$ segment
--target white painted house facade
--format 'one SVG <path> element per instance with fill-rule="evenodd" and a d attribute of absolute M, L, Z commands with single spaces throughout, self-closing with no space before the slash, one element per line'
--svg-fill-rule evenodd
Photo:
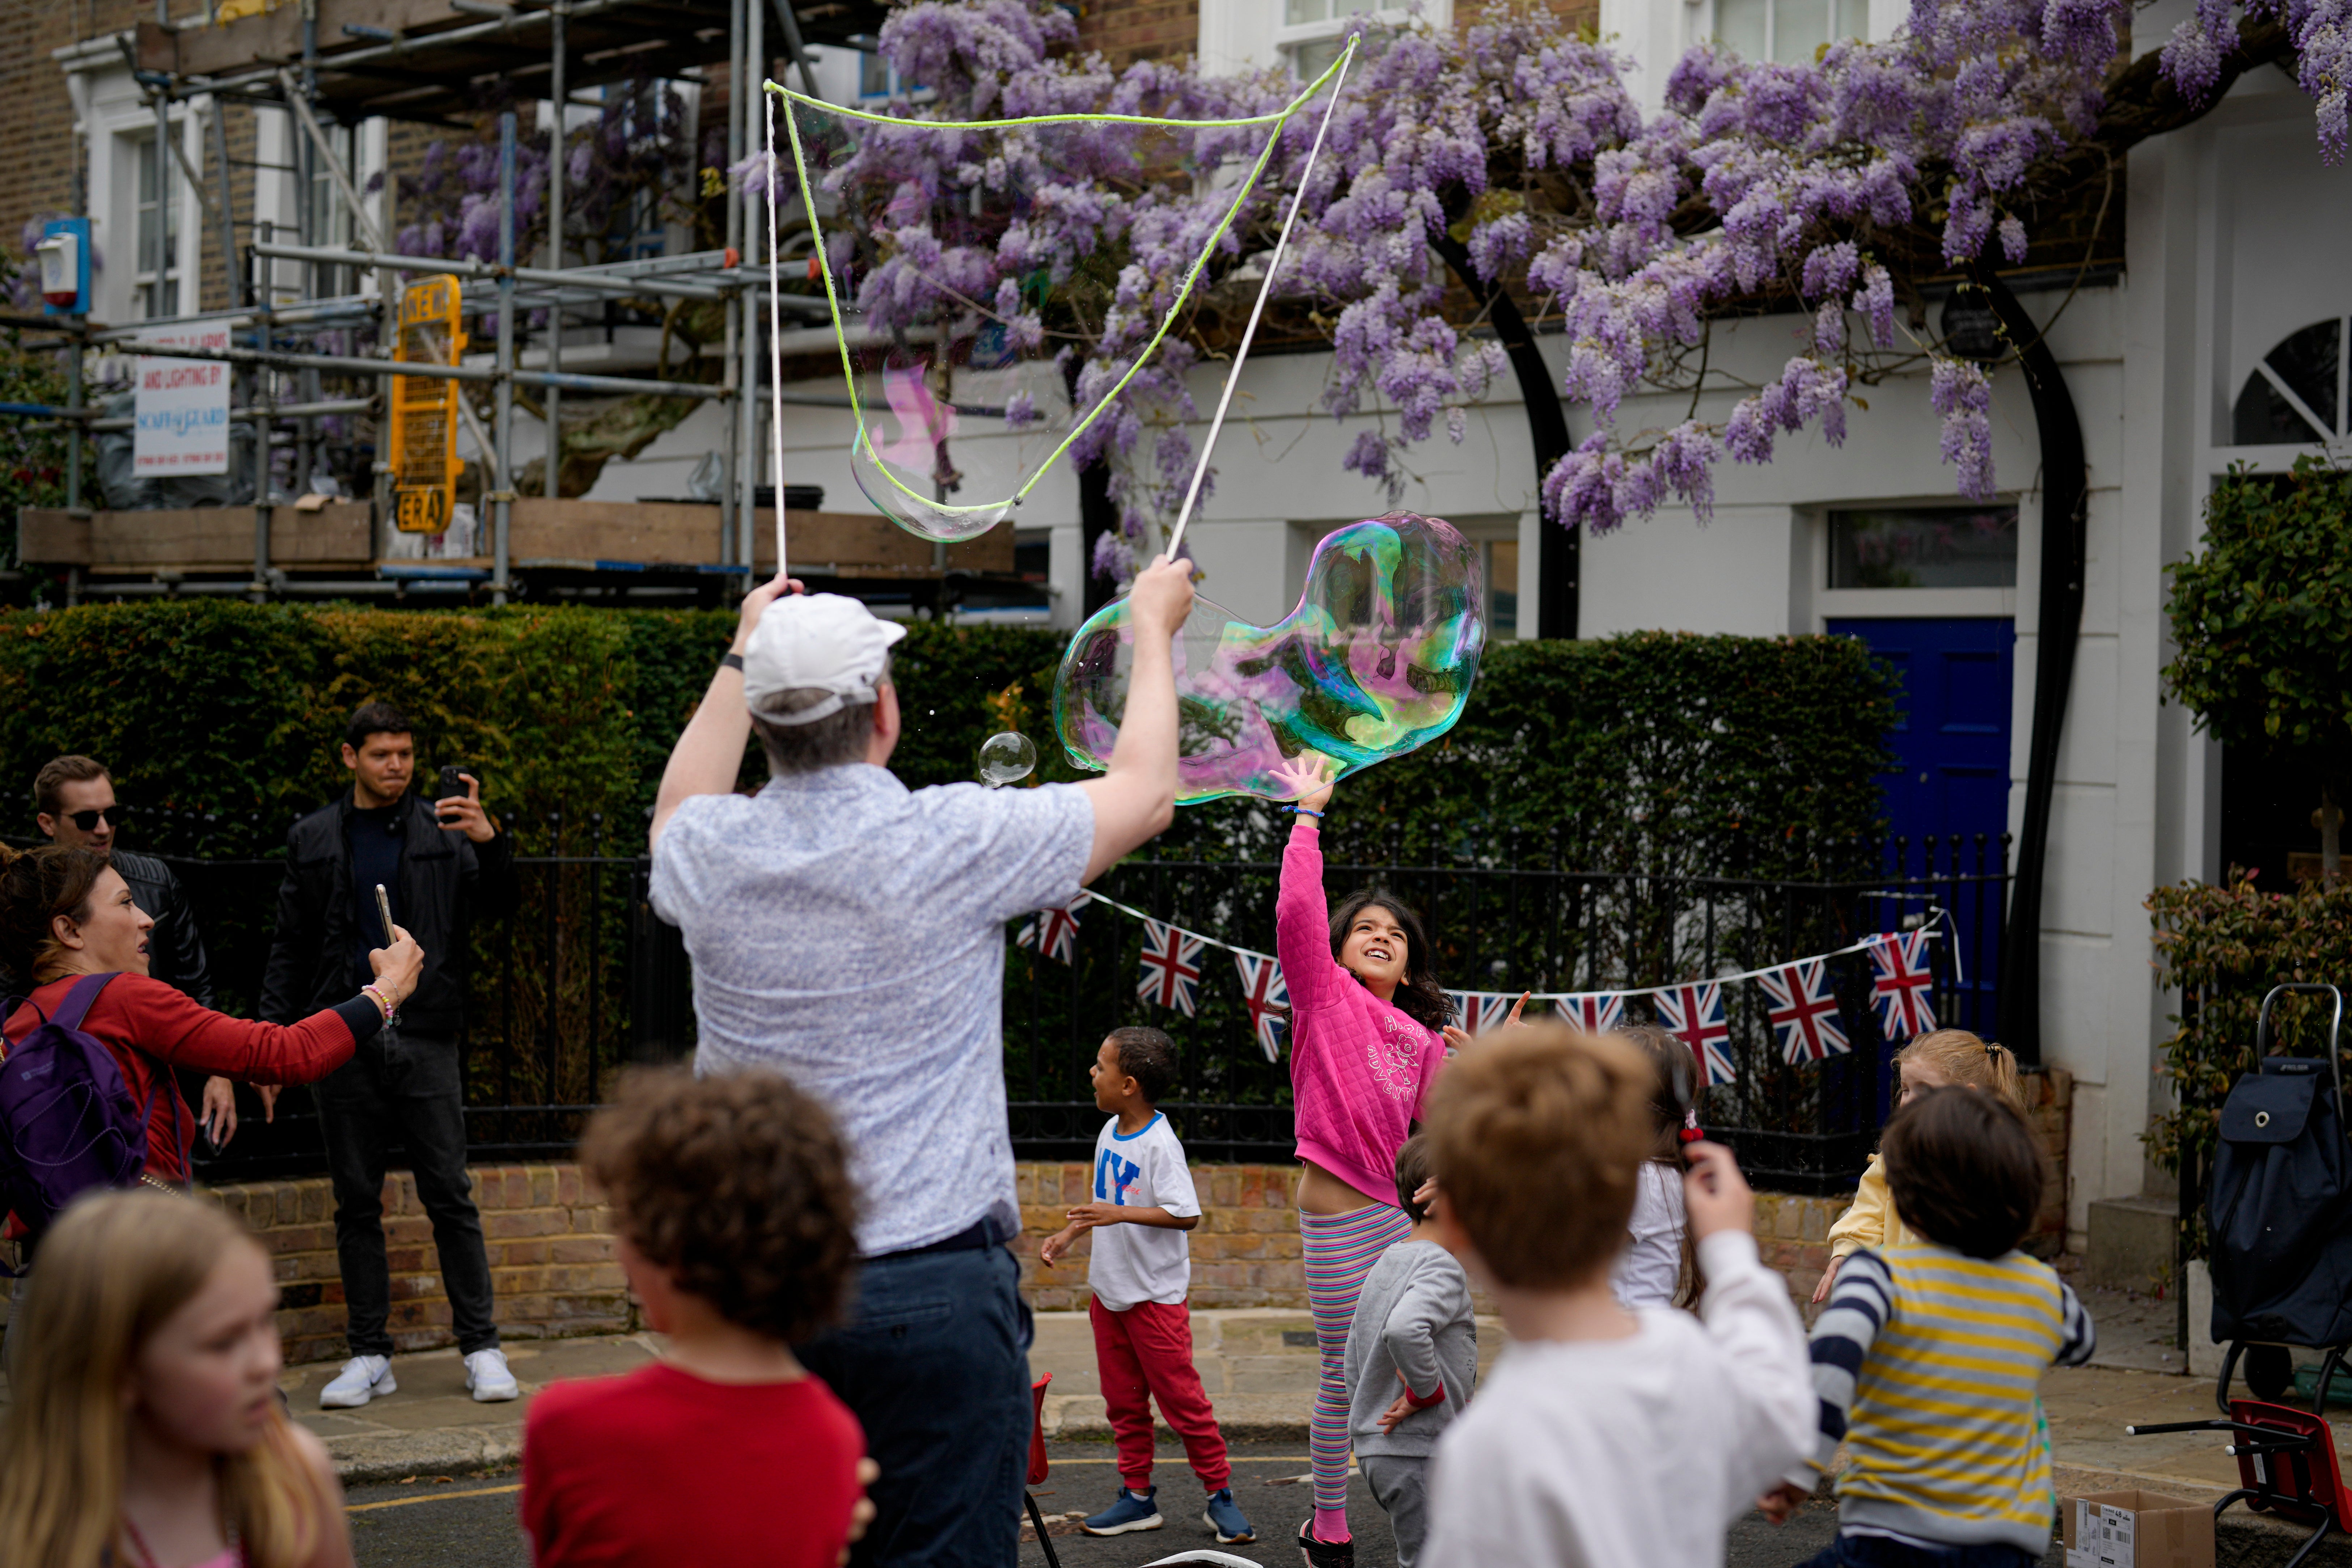
<path fill-rule="evenodd" d="M 2167 568 L 2196 545 L 2203 495 L 2233 461 L 2282 470 L 2299 454 L 2341 447 L 2352 409 L 2342 328 L 2352 312 L 2352 174 L 2321 164 L 2308 101 L 2282 71 L 2261 70 L 2196 126 L 2135 150 L 2128 162 L 2124 272 L 2021 295 L 2049 333 L 2084 428 L 2089 478 L 2087 595 L 2057 771 L 2042 930 L 2043 1058 L 2074 1073 L 2069 1243 L 2084 1246 L 2096 1202 L 2141 1194 L 2157 1051 L 2178 1004 L 2155 985 L 2145 897 L 2158 883 L 2222 873 L 2224 836 L 2221 753 L 2159 698 Z M 1969 507 L 1957 496 L 1922 377 L 1871 389 L 1837 449 L 1811 436 L 1784 439 L 1772 465 L 1720 468 L 1711 521 L 1675 508 L 1583 544 L 1580 635 L 1656 628 L 1756 635 L 1853 631 L 1909 666 L 1916 730 L 1931 698 L 1956 741 L 1906 807 L 1915 830 L 2019 829 L 2033 699 L 2041 500 L 2034 418 L 2020 375 L 1998 376 L 1993 413 L 2001 508 Z M 1263 625 L 1294 605 L 1312 543 L 1332 525 L 1387 510 L 1381 489 L 1340 467 L 1363 419 L 1336 420 L 1316 410 L 1327 357 L 1296 353 L 1252 360 L 1216 458 L 1217 487 L 1189 535 L 1210 597 Z M 1533 635 L 1540 557 L 1559 533 L 1538 517 L 1530 437 L 1507 376 L 1472 414 L 1459 447 L 1440 435 L 1411 454 L 1403 505 L 1457 522 L 1486 552 L 1496 636 Z M 1679 49 L 1710 34 L 1788 58 L 1840 32 L 1889 33 L 1908 10 L 1903 0 L 1605 0 L 1603 26 L 1636 60 L 1649 105 Z M 1321 65 L 1349 0 L 1201 0 L 1200 55 L 1213 66 Z M 1054 473 L 1020 510 L 1020 536 L 1048 566 L 1054 625 L 1075 626 L 1085 596 L 1075 481 Z M 783 427 L 785 480 L 824 485 L 829 508 L 863 509 L 847 461 L 848 414 L 794 406 Z M 596 498 L 679 495 L 687 470 L 719 443 L 708 411 L 604 476 Z M 1809 333 L 1805 320 L 1782 316 L 1717 328 L 1714 365 L 1749 383 L 1771 378 Z M 972 497 L 1038 453 L 1053 437 L 967 421 L 954 449 Z M 1620 426 L 1669 426 L 1683 417 L 1683 397 L 1629 402 Z M 2189 0 L 2162 0 L 2137 14 L 2141 49 L 2168 32 Z M 956 397 L 989 405 L 1010 390 L 998 376 L 959 374 Z M 826 93 L 856 91 L 856 56 L 825 63 Z M 1202 371 L 1192 391 L 1202 412 L 1215 405 L 1218 374 Z M 1703 400 L 1721 418 L 1733 392 Z"/>

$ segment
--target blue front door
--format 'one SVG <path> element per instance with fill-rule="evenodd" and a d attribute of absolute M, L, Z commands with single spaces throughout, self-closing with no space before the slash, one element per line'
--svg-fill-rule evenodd
<path fill-rule="evenodd" d="M 1859 637 L 1901 674 L 1900 712 L 1893 740 L 1899 765 L 1881 779 L 1891 834 L 1909 840 L 1910 869 L 1918 868 L 1923 842 L 1932 837 L 1939 844 L 1937 870 L 1948 867 L 1952 836 L 1961 839 L 1963 871 L 1974 871 L 1976 835 L 1984 835 L 1989 863 L 2007 825 L 2014 628 L 2008 618 L 1839 618 L 1827 621 L 1829 633 Z"/>
<path fill-rule="evenodd" d="M 1832 618 L 1826 623 L 1830 634 L 1857 637 L 1901 675 L 1897 723 L 1891 738 L 1898 765 L 1881 778 L 1890 837 L 1901 840 L 1901 874 L 1973 877 L 1980 863 L 1988 877 L 1998 876 L 2004 863 L 1999 838 L 2007 830 L 2014 627 L 2008 618 Z M 1941 1020 L 1991 1037 L 2002 889 L 2000 883 L 1949 882 L 1903 900 L 1901 913 L 1916 915 L 1927 900 L 1949 907 L 1959 939 L 1957 954 L 1938 942 Z M 1894 868 L 1895 847 L 1891 845 L 1885 864 Z"/>

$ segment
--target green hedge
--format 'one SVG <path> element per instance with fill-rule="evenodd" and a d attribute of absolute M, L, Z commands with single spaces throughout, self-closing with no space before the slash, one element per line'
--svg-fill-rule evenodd
<path fill-rule="evenodd" d="M 2151 1159 L 2161 1168 L 2178 1174 L 2189 1160 L 2199 1172 L 2210 1173 L 2221 1106 L 2237 1078 L 2253 1068 L 2255 1028 L 2261 1000 L 2274 984 L 2294 982 L 2342 982 L 2352 971 L 2352 886 L 2307 883 L 2284 892 L 2264 891 L 2255 885 L 2255 873 L 2234 868 L 2227 881 L 2218 886 L 2191 881 L 2158 889 L 2146 902 L 2153 920 L 2158 984 L 2183 997 L 2183 1011 L 2171 1018 L 2176 1032 L 2162 1044 L 2162 1075 L 2171 1082 L 2173 1108 L 2152 1117 L 2146 1139 Z M 2328 1004 L 2320 998 L 2290 995 L 2273 1010 L 2274 1038 L 2285 1054 L 2324 1058 L 2327 1051 Z M 2203 1256 L 2201 1237 L 2192 1237 L 2192 1256 Z"/>
<path fill-rule="evenodd" d="M 106 759 L 133 805 L 263 819 L 262 843 L 343 784 L 336 752 L 345 714 L 371 697 L 399 702 L 415 720 L 422 764 L 481 763 L 494 807 L 524 816 L 524 848 L 588 848 L 594 817 L 610 849 L 636 848 L 667 753 L 731 635 L 731 614 L 552 608 L 428 613 L 193 601 L 0 614 L 0 778 L 16 804 L 0 814 L 0 831 L 30 831 L 29 781 L 43 760 L 67 750 Z M 1807 876 L 1856 869 L 1855 846 L 1881 829 L 1876 775 L 1891 763 L 1892 679 L 1855 640 L 1637 635 L 1584 643 L 1508 642 L 1490 650 L 1465 720 L 1444 741 L 1343 784 L 1330 824 L 1336 858 L 1518 856 L 1591 868 L 1701 875 Z M 897 663 L 907 731 L 893 767 L 912 786 L 970 779 L 984 736 L 1017 727 L 1040 742 L 1043 779 L 1079 776 L 1047 742 L 1051 679 L 1063 638 L 1048 631 L 914 625 Z M 1164 845 L 1176 853 L 1263 854 L 1284 822 L 1258 803 L 1225 802 L 1183 811 Z M 202 854 L 229 848 L 164 820 L 134 829 L 130 842 Z M 744 760 L 747 787 L 762 774 L 755 751 Z"/>

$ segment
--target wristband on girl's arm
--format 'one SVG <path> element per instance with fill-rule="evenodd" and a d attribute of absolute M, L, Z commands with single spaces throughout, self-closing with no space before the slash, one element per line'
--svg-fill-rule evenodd
<path fill-rule="evenodd" d="M 1312 810 L 1302 805 L 1293 807 L 1295 815 L 1315 817 L 1319 820 L 1326 815 L 1320 811 Z"/>

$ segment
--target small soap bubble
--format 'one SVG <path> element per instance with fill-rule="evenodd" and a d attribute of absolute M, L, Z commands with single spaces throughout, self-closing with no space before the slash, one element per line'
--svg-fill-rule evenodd
<path fill-rule="evenodd" d="M 1037 752 L 1033 742 L 1019 732 L 1006 731 L 991 736 L 982 744 L 979 753 L 979 771 L 981 778 L 991 787 L 1001 787 L 1026 777 L 1034 771 L 1037 762 Z"/>

